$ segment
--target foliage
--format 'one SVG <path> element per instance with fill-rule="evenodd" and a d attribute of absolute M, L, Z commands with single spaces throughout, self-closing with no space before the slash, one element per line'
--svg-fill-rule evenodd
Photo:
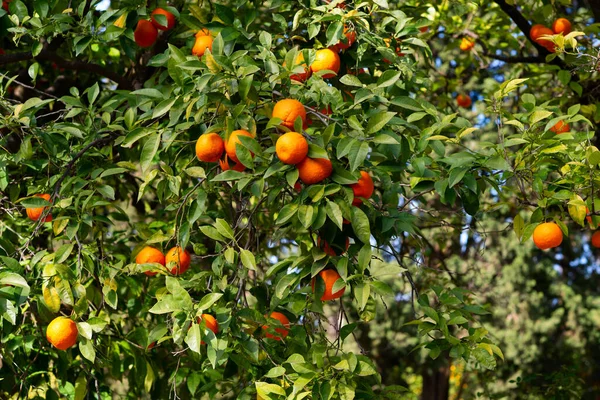
<path fill-rule="evenodd" d="M 467 365 L 478 376 L 487 377 L 505 358 L 497 337 L 485 325 L 502 307 L 459 276 L 468 249 L 486 244 L 482 222 L 488 217 L 514 231 L 510 239 L 526 244 L 540 221 L 555 220 L 569 237 L 577 225 L 596 226 L 600 204 L 595 193 L 600 152 L 593 142 L 598 110 L 587 90 L 595 55 L 587 50 L 593 28 L 554 38 L 558 50 L 537 60 L 555 75 L 526 73 L 522 67 L 507 69 L 501 80 L 493 69 L 472 71 L 472 63 L 494 55 L 486 46 L 519 47 L 521 38 L 490 33 L 489 25 L 508 26 L 512 8 L 502 0 L 479 8 L 471 2 L 442 2 L 437 9 L 415 0 L 399 6 L 382 0 L 352 3 L 308 1 L 163 3 L 113 0 L 105 11 L 95 1 L 13 0 L 0 16 L 6 73 L 2 73 L 0 173 L 1 207 L 0 269 L 1 361 L 10 372 L 0 382 L 3 396 L 75 397 L 120 395 L 133 398 L 206 397 L 249 398 L 402 398 L 408 389 L 391 385 L 378 359 L 364 350 L 365 333 L 390 311 L 386 304 L 400 300 L 411 314 L 389 320 L 391 333 L 401 329 L 412 334 L 410 349 L 446 366 L 449 358 Z M 295 189 L 299 170 L 277 161 L 274 142 L 286 130 L 272 114 L 274 104 L 285 97 L 303 102 L 311 120 L 305 130 L 298 119 L 293 127 L 309 139 L 309 157 L 330 159 L 335 170 L 327 181 Z M 255 137 L 241 137 L 235 154 L 246 171 L 223 170 L 195 158 L 194 144 L 200 135 L 215 132 L 225 139 L 236 129 L 249 130 Z M 294 63 L 300 53 L 310 66 L 317 50 L 345 40 L 344 27 L 356 30 L 356 44 L 341 53 L 340 73 L 328 80 L 322 70 L 300 84 L 289 77 L 305 71 Z M 179 245 L 193 254 L 191 270 L 177 277 L 158 264 L 135 264 L 135 255 L 148 244 L 164 251 Z M 162 32 L 153 47 L 141 50 L 134 42 L 133 29 L 159 4 L 178 18 L 174 30 Z M 71 316 L 79 325 L 78 347 L 61 353 L 44 340 L 45 326 L 59 314 Z M 310 281 L 324 268 L 335 268 L 341 276 L 332 291 L 346 287 L 345 296 L 337 303 L 322 303 L 323 282 L 317 278 L 313 294 Z M 374 177 L 376 193 L 356 208 L 351 187 L 362 171 Z M 478 45 L 472 54 L 457 56 L 466 14 L 470 15 Z M 283 312 L 292 322 L 286 339 L 265 339 L 265 331 L 275 334 L 271 311 Z M 215 38 L 201 59 L 191 54 L 196 32 L 206 27 Z M 455 109 L 453 96 L 476 87 L 471 96 L 482 96 L 471 111 Z M 52 223 L 25 219 L 24 207 L 47 207 Z M 220 326 L 217 335 L 196 319 L 204 312 L 215 316 Z M 554 102 L 548 80 L 570 94 Z M 559 120 L 569 124 L 571 132 L 558 135 L 550 130 Z M 554 382 L 576 382 L 572 375 L 555 371 Z M 318 240 L 328 241 L 338 255 L 326 255 Z M 512 267 L 510 259 L 497 257 L 490 264 Z M 531 12 L 538 18 L 550 5 Z M 33 195 L 51 193 L 51 202 Z M 465 241 L 463 229 L 474 232 Z"/>

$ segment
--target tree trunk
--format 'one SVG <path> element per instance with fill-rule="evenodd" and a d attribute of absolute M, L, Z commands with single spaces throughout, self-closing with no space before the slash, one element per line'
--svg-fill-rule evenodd
<path fill-rule="evenodd" d="M 421 396 L 421 400 L 448 400 L 449 394 L 449 364 L 445 362 L 436 369 L 424 371 L 422 375 L 423 383 L 423 388 Z"/>

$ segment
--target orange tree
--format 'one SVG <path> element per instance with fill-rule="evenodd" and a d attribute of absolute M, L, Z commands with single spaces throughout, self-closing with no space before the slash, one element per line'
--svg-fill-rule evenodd
<path fill-rule="evenodd" d="M 384 0 L 356 3 L 304 1 L 294 2 L 190 2 L 11 0 L 0 12 L 2 55 L 0 179 L 2 221 L 0 283 L 2 394 L 11 397 L 39 396 L 106 397 L 113 393 L 134 398 L 196 397 L 345 399 L 401 396 L 403 388 L 382 386 L 377 368 L 368 355 L 354 351 L 356 330 L 400 298 L 411 300 L 418 344 L 432 358 L 461 358 L 481 369 L 493 369 L 503 354 L 477 319 L 488 312 L 466 288 L 444 279 L 417 285 L 413 277 L 430 247 L 425 229 L 437 224 L 455 228 L 495 209 L 497 202 L 533 209 L 508 221 L 521 241 L 529 239 L 540 222 L 555 220 L 564 235 L 568 234 L 567 215 L 583 225 L 588 207 L 592 225 L 598 208 L 593 195 L 594 175 L 600 153 L 590 142 L 589 121 L 574 104 L 565 111 L 548 102 L 538 102 L 525 78 L 511 77 L 488 92 L 485 114 L 497 121 L 491 130 L 476 125 L 455 108 L 452 91 L 461 87 L 449 79 L 431 79 L 438 58 L 432 36 L 443 22 L 457 21 L 418 2 L 401 10 Z M 549 62 L 559 64 L 580 52 L 574 34 L 543 37 Z M 409 282 L 407 293 L 397 293 L 386 283 L 391 278 Z M 463 51 L 473 51 L 482 43 L 468 39 Z M 73 345 L 73 326 L 60 316 L 76 321 L 77 339 Z M 473 99 L 463 95 L 460 105 L 468 109 Z M 277 139 L 291 131 L 279 148 Z M 563 133 L 565 123 L 578 128 Z M 516 90 L 520 100 L 508 104 Z"/>

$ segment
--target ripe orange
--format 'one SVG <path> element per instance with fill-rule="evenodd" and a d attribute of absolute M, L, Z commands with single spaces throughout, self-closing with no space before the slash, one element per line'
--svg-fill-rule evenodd
<path fill-rule="evenodd" d="M 241 139 L 240 141 L 239 136 L 244 136 L 253 138 L 255 136 L 249 132 L 245 130 L 235 130 L 230 134 L 229 138 L 225 144 L 225 150 L 229 159 L 230 159 L 237 164 L 239 161 L 236 154 L 236 149 L 238 144 L 241 144 Z"/>
<path fill-rule="evenodd" d="M 533 239 L 534 243 L 539 249 L 544 250 L 552 248 L 557 247 L 562 243 L 563 238 L 563 234 L 561 229 L 556 223 L 552 222 L 546 222 L 538 225 L 535 229 L 533 235 Z"/>
<path fill-rule="evenodd" d="M 276 153 L 281 162 L 292 165 L 298 164 L 306 158 L 309 149 L 307 140 L 300 134 L 296 132 L 288 132 L 279 137 L 276 143 Z"/>
<path fill-rule="evenodd" d="M 569 124 L 564 122 L 560 119 L 554 126 L 550 128 L 551 131 L 557 134 L 562 134 L 570 131 L 570 129 Z"/>
<path fill-rule="evenodd" d="M 462 51 L 469 51 L 475 46 L 475 42 L 470 38 L 463 37 L 459 46 Z"/>
<path fill-rule="evenodd" d="M 321 247 L 321 239 L 319 236 L 317 239 L 317 245 L 329 256 L 334 257 L 338 255 L 336 252 L 330 245 L 327 241 L 323 240 L 323 244 Z M 345 246 L 345 251 L 341 253 L 339 254 L 341 255 L 345 253 L 348 250 L 349 246 L 349 239 L 350 238 L 346 237 Z M 346 223 L 350 223 L 349 221 Z"/>
<path fill-rule="evenodd" d="M 59 316 L 51 321 L 46 330 L 46 336 L 48 341 L 55 347 L 60 350 L 66 350 L 71 347 L 76 343 L 78 335 L 78 329 L 76 323 L 67 317 Z"/>
<path fill-rule="evenodd" d="M 39 220 L 39 219 L 43 213 L 46 207 L 36 207 L 32 208 L 26 208 L 26 213 L 28 217 L 30 220 L 35 221 Z M 35 197 L 40 197 L 49 202 L 51 197 L 50 194 L 36 194 Z M 44 222 L 48 222 L 52 221 L 52 215 L 48 214 L 45 219 Z"/>
<path fill-rule="evenodd" d="M 558 19 L 554 21 L 552 28 L 552 29 L 555 34 L 558 34 L 563 33 L 561 34 L 566 35 L 571 32 L 572 28 L 571 24 L 569 20 L 565 18 L 558 18 Z"/>
<path fill-rule="evenodd" d="M 298 182 L 296 182 L 293 187 L 296 192 L 300 193 L 302 189 L 302 187 L 300 183 Z"/>
<path fill-rule="evenodd" d="M 213 40 L 212 36 L 197 36 L 195 42 L 195 43 L 192 49 L 192 54 L 201 57 L 205 54 L 206 50 L 208 49 L 212 51 L 212 46 Z"/>
<path fill-rule="evenodd" d="M 351 185 L 354 194 L 354 198 L 352 204 L 358 206 L 362 204 L 360 198 L 369 199 L 372 195 L 374 191 L 374 184 L 372 179 L 369 174 L 365 171 L 361 171 L 361 177 L 357 183 Z"/>
<path fill-rule="evenodd" d="M 219 326 L 217 320 L 212 315 L 208 314 L 201 314 L 201 316 L 197 318 L 197 323 L 200 324 L 203 320 L 207 328 L 210 329 L 215 335 L 217 334 L 219 330 Z M 201 344 L 207 344 L 203 341 L 201 341 Z"/>
<path fill-rule="evenodd" d="M 592 228 L 593 229 L 597 228 L 598 227 L 593 225 L 593 221 L 592 217 L 591 212 L 587 206 L 586 209 L 586 220 L 588 223 Z"/>
<path fill-rule="evenodd" d="M 310 76 L 311 75 L 311 71 L 310 69 L 305 62 L 304 57 L 302 53 L 299 53 L 296 57 L 295 61 L 294 62 L 294 69 L 299 66 L 303 67 L 305 72 L 293 74 L 290 77 L 290 79 L 295 81 L 302 82 L 306 81 Z M 285 61 L 283 65 L 284 67 L 285 65 Z"/>
<path fill-rule="evenodd" d="M 318 276 L 324 281 L 325 285 L 325 289 L 320 301 L 326 301 L 333 300 L 339 298 L 343 295 L 345 291 L 345 287 L 341 289 L 334 293 L 332 291 L 333 287 L 335 283 L 340 277 L 339 273 L 334 269 L 326 269 L 319 272 Z M 315 292 L 315 287 L 316 277 L 314 277 L 311 282 L 312 291 Z"/>
<path fill-rule="evenodd" d="M 145 48 L 152 46 L 155 42 L 158 36 L 158 31 L 156 27 L 150 21 L 146 20 L 139 20 L 134 33 L 134 37 L 135 41 L 140 47 Z"/>
<path fill-rule="evenodd" d="M 329 49 L 331 49 L 336 52 L 338 52 L 341 50 L 345 50 L 352 46 L 353 44 L 356 40 L 356 33 L 354 30 L 350 30 L 346 25 L 344 28 L 344 35 L 346 39 L 345 40 L 341 40 L 336 44 Z"/>
<path fill-rule="evenodd" d="M 310 67 L 312 72 L 315 73 L 320 71 L 329 70 L 335 73 L 328 73 L 321 76 L 324 78 L 331 78 L 335 76 L 339 72 L 340 66 L 341 61 L 339 56 L 336 52 L 329 49 L 322 49 L 316 51 L 315 57 L 314 61 Z"/>
<path fill-rule="evenodd" d="M 184 273 L 189 269 L 191 261 L 190 254 L 185 250 L 177 246 L 172 248 L 166 253 L 165 260 L 167 267 L 170 267 L 170 263 L 174 263 L 174 265 L 170 270 L 171 273 L 175 275 L 180 275 Z"/>
<path fill-rule="evenodd" d="M 459 94 L 456 99 L 457 103 L 460 107 L 467 108 L 468 108 L 472 105 L 472 101 L 469 95 L 461 94 Z"/>
<path fill-rule="evenodd" d="M 165 264 L 165 257 L 161 251 L 155 248 L 150 246 L 146 246 L 138 253 L 135 260 L 137 264 L 154 263 L 158 263 L 164 266 Z M 148 276 L 155 276 L 158 272 L 148 271 L 143 272 Z"/>
<path fill-rule="evenodd" d="M 204 134 L 199 137 L 196 143 L 196 147 L 195 148 L 197 157 L 200 161 L 209 162 L 217 162 L 221 157 L 225 149 L 225 145 L 223 140 L 218 134 L 214 133 L 210 133 L 208 134 Z"/>
<path fill-rule="evenodd" d="M 151 19 L 152 23 L 157 29 L 165 31 L 169 31 L 175 26 L 176 20 L 175 16 L 170 12 L 161 8 L 156 8 L 151 14 Z M 167 25 L 165 26 L 158 23 L 154 16 L 159 14 L 164 15 L 167 20 Z"/>
<path fill-rule="evenodd" d="M 222 171 L 233 170 L 238 172 L 242 172 L 247 168 L 241 163 L 233 163 L 233 167 L 232 165 L 231 167 L 226 154 L 224 158 L 219 160 L 219 164 Z"/>
<path fill-rule="evenodd" d="M 553 52 L 554 50 L 554 43 L 548 40 L 540 39 L 541 36 L 548 35 L 552 35 L 555 33 L 550 29 L 545 26 L 540 24 L 536 24 L 531 28 L 530 33 L 530 38 L 541 46 L 545 47 L 548 51 Z"/>
<path fill-rule="evenodd" d="M 2 7 L 8 14 L 9 10 L 9 6 L 10 0 L 3 0 L 2 3 Z"/>
<path fill-rule="evenodd" d="M 300 179 L 304 184 L 309 185 L 320 182 L 329 177 L 333 171 L 332 163 L 329 159 L 321 158 L 312 159 L 312 158 L 307 157 L 297 165 Z"/>
<path fill-rule="evenodd" d="M 272 312 L 269 317 L 280 321 L 284 328 L 275 328 L 275 331 L 280 335 L 274 335 L 267 332 L 265 334 L 266 337 L 275 340 L 279 341 L 283 338 L 287 337 L 288 333 L 289 333 L 289 329 L 285 329 L 290 327 L 289 319 L 282 313 L 278 312 Z M 263 325 L 262 328 L 265 331 L 269 329 L 269 325 Z"/>
<path fill-rule="evenodd" d="M 595 231 L 597 232 L 594 232 L 591 238 L 591 242 L 592 246 L 596 248 L 600 248 L 600 231 Z"/>
<path fill-rule="evenodd" d="M 420 27 L 419 30 L 422 33 L 424 33 L 428 31 L 429 27 L 427 26 L 422 26 L 424 27 Z"/>
<path fill-rule="evenodd" d="M 273 109 L 272 118 L 279 118 L 283 121 L 280 123 L 290 129 L 293 129 L 295 120 L 299 117 L 301 118 L 303 127 L 306 123 L 306 111 L 302 103 L 297 100 L 293 99 L 283 99 L 276 103 Z"/>
<path fill-rule="evenodd" d="M 203 36 L 210 36 L 212 35 L 210 31 L 208 29 L 204 28 L 200 29 L 195 35 L 196 38 Z"/>

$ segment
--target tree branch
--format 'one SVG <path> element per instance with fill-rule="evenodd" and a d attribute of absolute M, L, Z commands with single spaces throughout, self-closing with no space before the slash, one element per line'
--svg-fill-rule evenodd
<path fill-rule="evenodd" d="M 505 0 L 493 0 L 515 23 L 537 50 L 540 57 L 544 59 L 547 55 L 551 54 L 547 49 L 540 45 L 536 42 L 532 40 L 529 34 L 532 26 L 529 22 L 521 13 L 517 8 L 511 5 L 507 4 Z M 549 63 L 558 66 L 562 69 L 568 69 L 562 60 L 558 58 L 555 58 Z"/>
<path fill-rule="evenodd" d="M 107 78 L 118 84 L 120 88 L 129 90 L 133 89 L 132 83 L 119 73 L 110 70 L 101 65 L 78 60 L 66 60 L 53 51 L 45 49 L 40 52 L 40 54 L 34 57 L 32 53 L 27 52 L 15 53 L 0 55 L 0 65 L 4 65 L 34 59 L 44 61 L 50 61 L 55 63 L 59 67 L 71 70 L 82 71 L 88 71 Z"/>

